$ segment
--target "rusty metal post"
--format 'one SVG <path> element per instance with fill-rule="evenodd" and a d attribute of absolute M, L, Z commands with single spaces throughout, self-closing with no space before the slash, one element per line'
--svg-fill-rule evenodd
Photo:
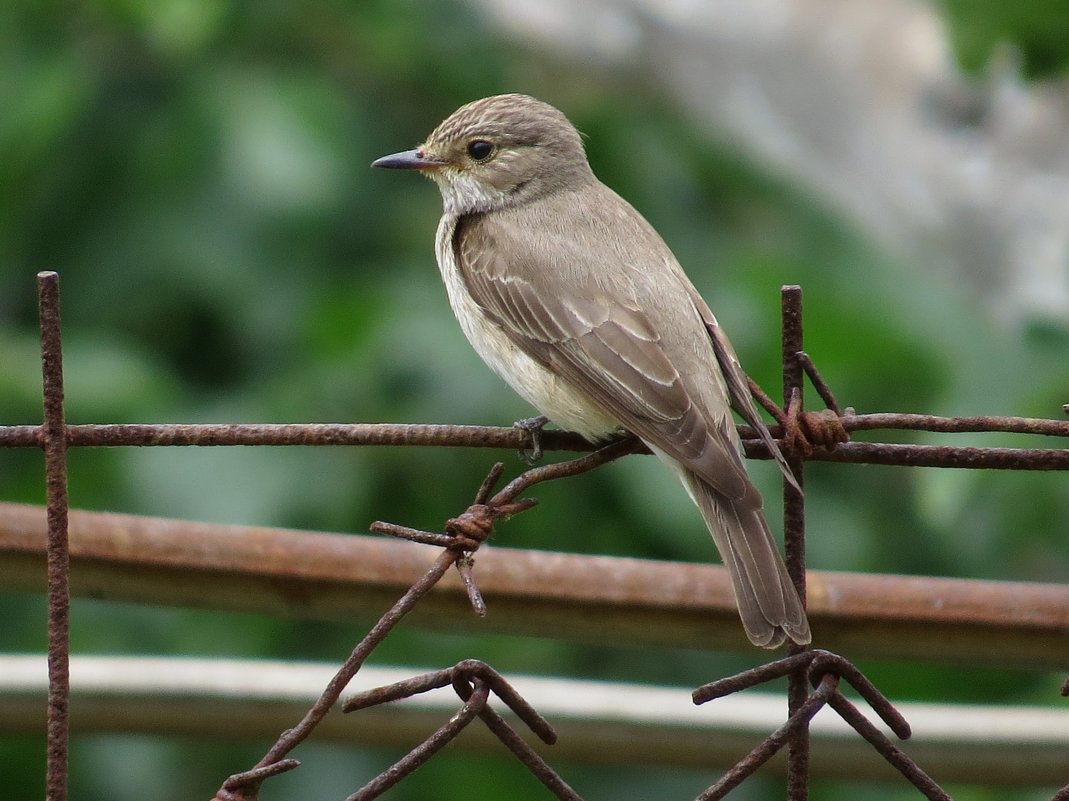
<path fill-rule="evenodd" d="M 797 354 L 803 350 L 802 295 L 800 286 L 791 285 L 781 288 L 782 332 L 783 400 L 785 411 L 793 406 L 801 411 L 803 395 L 803 370 Z M 785 555 L 787 569 L 804 605 L 806 600 L 805 514 L 803 494 L 784 480 L 783 495 Z M 787 768 L 787 793 L 790 801 L 807 801 L 809 784 L 809 727 L 807 720 L 797 727 L 789 738 Z M 788 712 L 792 717 L 801 709 L 808 696 L 806 669 L 802 667 L 789 676 L 788 695 Z M 797 452 L 784 454 L 799 486 L 804 489 L 804 459 Z M 789 647 L 789 654 L 801 653 L 808 648 L 791 643 Z"/>
<path fill-rule="evenodd" d="M 70 602 L 66 438 L 58 275 L 54 272 L 42 272 L 37 275 L 39 302 L 44 411 L 41 441 L 45 459 L 47 506 L 47 526 L 48 663 L 49 683 L 47 720 L 46 772 L 46 801 L 67 801 L 69 725 L 69 612 Z"/>

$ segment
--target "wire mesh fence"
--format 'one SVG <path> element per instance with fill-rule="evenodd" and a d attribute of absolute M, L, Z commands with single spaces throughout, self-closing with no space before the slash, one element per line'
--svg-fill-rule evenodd
<path fill-rule="evenodd" d="M 43 425 L 0 427 L 0 447 L 39 447 L 45 454 L 47 495 L 48 669 L 49 674 L 46 795 L 49 801 L 66 801 L 70 699 L 69 666 L 70 552 L 68 538 L 67 451 L 70 447 L 152 445 L 432 445 L 531 448 L 531 433 L 520 429 L 447 426 L 377 425 L 66 425 L 63 402 L 63 374 L 58 275 L 41 272 L 39 280 L 44 411 Z M 807 460 L 979 469 L 1069 470 L 1069 450 L 1061 448 L 985 448 L 850 442 L 849 433 L 857 430 L 904 429 L 960 433 L 990 431 L 1069 437 L 1069 421 L 1010 417 L 945 418 L 911 414 L 860 415 L 841 407 L 803 348 L 801 289 L 783 288 L 783 409 L 754 384 L 751 391 L 779 424 L 773 431 L 801 487 Z M 373 523 L 372 531 L 441 548 L 438 558 L 401 596 L 360 641 L 299 722 L 284 731 L 256 764 L 227 778 L 214 796 L 221 801 L 252 801 L 269 778 L 299 766 L 290 755 L 337 705 L 350 681 L 397 624 L 448 574 L 456 572 L 474 614 L 485 615 L 486 607 L 474 567 L 475 558 L 498 522 L 535 505 L 524 493 L 541 482 L 578 475 L 645 449 L 635 438 L 625 437 L 572 460 L 530 468 L 498 490 L 504 466 L 495 464 L 468 507 L 436 533 L 393 523 Z M 848 659 L 824 649 L 791 646 L 786 657 L 698 688 L 693 695 L 694 704 L 703 704 L 776 678 L 788 678 L 788 713 L 785 722 L 698 796 L 702 801 L 723 798 L 783 748 L 787 753 L 787 798 L 796 801 L 809 797 L 809 722 L 821 708 L 830 708 L 927 799 L 949 799 L 945 790 L 841 693 L 841 684 L 850 685 L 899 740 L 911 736 L 908 721 Z M 494 708 L 502 703 L 544 744 L 557 740 L 552 726 L 492 667 L 474 659 L 347 698 L 341 711 L 347 714 L 451 685 L 458 697 L 458 710 L 429 737 L 349 797 L 349 801 L 377 798 L 425 763 L 476 719 L 558 799 L 582 798 Z M 1041 589 L 1025 603 L 1029 612 L 1002 624 L 1007 629 L 1033 633 L 1053 666 L 1066 665 L 1065 635 L 1069 633 L 1069 607 L 1060 588 Z M 806 599 L 805 502 L 801 491 L 785 483 L 783 500 L 786 563 L 802 598 Z M 984 592 L 989 609 L 1009 606 L 1007 588 L 963 581 L 970 587 L 958 621 L 983 625 Z M 546 449 L 585 451 L 591 446 L 568 433 L 546 432 L 541 445 Z M 908 593 L 891 591 L 880 596 L 890 620 L 910 617 Z M 804 410 L 803 381 L 808 378 L 827 407 L 818 412 Z M 748 457 L 772 458 L 751 430 L 740 427 Z M 814 617 L 817 639 L 836 624 L 833 618 L 822 622 L 819 613 Z M 1052 801 L 1069 800 L 1068 784 L 1052 796 Z"/>

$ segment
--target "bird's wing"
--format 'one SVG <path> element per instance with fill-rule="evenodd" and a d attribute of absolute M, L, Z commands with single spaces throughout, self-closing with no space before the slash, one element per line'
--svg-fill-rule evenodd
<path fill-rule="evenodd" d="M 779 467 L 786 481 L 801 494 L 802 490 L 780 449 L 761 417 L 749 388 L 744 372 L 729 339 L 704 301 L 691 286 L 690 293 L 699 313 L 702 317 L 712 342 L 716 357 L 726 381 L 733 407 L 740 415 L 756 432 Z"/>
<path fill-rule="evenodd" d="M 728 498 L 759 508 L 761 499 L 748 478 L 736 445 L 726 396 L 723 410 L 698 409 L 676 367 L 665 353 L 660 336 L 636 300 L 634 287 L 617 274 L 609 293 L 597 285 L 599 270 L 604 281 L 603 253 L 592 242 L 569 251 L 569 264 L 549 263 L 545 251 L 530 234 L 510 225 L 508 233 L 488 215 L 474 215 L 459 219 L 452 242 L 459 269 L 472 298 L 520 350 L 572 384 L 630 431 L 682 464 Z M 694 326 L 703 326 L 695 309 Z"/>

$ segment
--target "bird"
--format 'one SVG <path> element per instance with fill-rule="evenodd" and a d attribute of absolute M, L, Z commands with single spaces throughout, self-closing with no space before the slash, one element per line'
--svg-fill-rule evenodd
<path fill-rule="evenodd" d="M 802 646 L 812 639 L 804 606 L 791 580 L 763 515 L 761 495 L 747 475 L 731 406 L 759 433 L 791 485 L 799 486 L 757 410 L 733 346 L 666 243 L 639 212 L 592 173 L 580 134 L 564 113 L 548 103 L 523 94 L 501 94 L 469 102 L 444 119 L 419 147 L 378 158 L 372 167 L 418 171 L 438 184 L 444 209 L 436 234 L 435 253 L 452 310 L 474 350 L 515 392 L 556 425 L 598 444 L 619 435 L 621 429 L 636 436 L 676 475 L 699 510 L 726 567 L 746 636 L 756 645 L 773 649 L 789 639 Z"/>

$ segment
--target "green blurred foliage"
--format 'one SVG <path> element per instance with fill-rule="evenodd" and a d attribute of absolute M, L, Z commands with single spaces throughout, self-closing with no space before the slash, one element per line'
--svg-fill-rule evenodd
<path fill-rule="evenodd" d="M 1069 14 L 1062 0 L 1005 0 L 983 3 L 972 0 L 941 0 L 940 4 L 946 11 L 956 52 L 965 67 L 974 71 L 982 70 L 1001 46 L 1010 45 L 1019 54 L 1024 74 L 1032 79 L 1064 74 L 1069 64 Z"/>
<path fill-rule="evenodd" d="M 617 82 L 504 41 L 460 2 L 231 2 L 115 0 L 77 4 L 13 0 L 0 6 L 0 354 L 0 420 L 28 424 L 40 418 L 33 275 L 54 268 L 62 277 L 68 415 L 72 422 L 238 422 L 383 421 L 502 424 L 532 413 L 477 361 L 449 313 L 431 248 L 440 203 L 435 189 L 416 177 L 368 171 L 373 157 L 413 145 L 462 101 L 505 90 L 527 91 L 563 107 L 586 135 L 594 170 L 635 204 L 664 235 L 725 324 L 753 377 L 772 391 L 778 386 L 778 289 L 789 282 L 806 289 L 807 348 L 844 403 L 862 410 L 1052 415 L 1064 400 L 1064 330 L 1017 333 L 993 324 L 966 295 L 918 265 L 894 262 L 781 178 L 710 142 L 659 102 L 652 88 Z M 464 506 L 496 454 L 454 449 L 155 449 L 71 452 L 70 498 L 76 507 L 222 521 L 360 532 L 375 518 L 432 528 Z M 811 564 L 816 568 L 1065 581 L 1069 491 L 1057 477 L 813 465 L 807 477 Z M 500 545 L 702 561 L 714 559 L 712 544 L 682 492 L 653 461 L 636 458 L 564 484 L 539 487 L 540 507 L 500 527 Z M 75 599 L 73 640 L 75 651 L 265 656 L 338 661 L 364 628 L 196 611 L 137 607 Z M 660 652 L 402 629 L 375 655 L 379 661 L 427 665 L 477 655 L 502 670 L 695 685 L 758 662 L 761 653 Z M 257 760 L 262 746 L 83 736 L 74 741 L 72 798 L 132 799 L 142 779 L 162 798 L 208 797 L 226 775 Z M 891 697 L 1050 702 L 1048 676 L 976 671 L 965 681 L 943 669 L 868 665 Z M 444 755 L 391 793 L 391 798 L 458 797 L 545 797 L 513 762 Z M 298 754 L 309 765 L 265 789 L 265 797 L 342 797 L 397 755 L 313 747 Z M 691 796 L 711 781 L 712 775 L 567 765 L 561 768 L 588 800 Z M 44 756 L 38 739 L 5 737 L 0 744 L 5 779 L 0 798 L 32 798 L 38 791 Z M 44 650 L 42 599 L 5 594 L 3 651 Z M 0 452 L 0 498 L 40 503 L 43 498 L 39 453 Z M 1002 3 L 975 7 L 957 29 L 962 39 L 1026 30 Z M 821 786 L 821 798 L 912 798 L 900 788 Z M 777 497 L 775 470 L 754 464 L 754 475 L 769 498 Z M 1036 67 L 1064 63 L 1069 37 L 1062 36 Z M 738 791 L 740 799 L 766 797 L 780 785 L 773 779 Z M 963 789 L 959 797 L 1006 800 L 1011 794 Z"/>

